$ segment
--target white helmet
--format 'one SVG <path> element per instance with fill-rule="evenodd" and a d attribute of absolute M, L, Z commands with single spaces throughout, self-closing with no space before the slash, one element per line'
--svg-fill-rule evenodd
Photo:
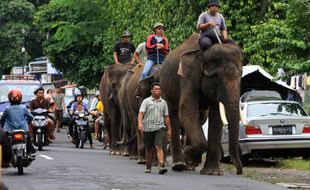
<path fill-rule="evenodd" d="M 96 96 L 100 95 L 100 91 L 96 91 L 95 96 Z"/>

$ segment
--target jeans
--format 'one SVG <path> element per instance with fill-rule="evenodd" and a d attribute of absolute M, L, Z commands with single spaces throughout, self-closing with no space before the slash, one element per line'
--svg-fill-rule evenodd
<path fill-rule="evenodd" d="M 152 67 L 155 63 L 153 60 L 147 60 L 145 64 L 144 63 L 144 68 L 142 74 L 140 78 L 140 80 L 142 80 L 148 77 L 150 71 Z"/>
<path fill-rule="evenodd" d="M 215 44 L 219 43 L 218 38 L 214 36 L 215 37 L 205 35 L 201 35 L 199 38 L 199 44 L 202 50 L 204 51 L 211 47 L 214 43 Z M 223 37 L 224 36 L 219 36 L 220 39 L 222 43 L 226 43 L 235 44 L 234 41 L 230 40 L 226 40 L 226 42 Z"/>

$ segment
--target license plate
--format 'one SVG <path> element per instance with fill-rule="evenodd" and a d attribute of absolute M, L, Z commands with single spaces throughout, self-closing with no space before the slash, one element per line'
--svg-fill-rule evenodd
<path fill-rule="evenodd" d="M 273 135 L 291 135 L 292 133 L 292 126 L 274 126 L 272 127 Z"/>

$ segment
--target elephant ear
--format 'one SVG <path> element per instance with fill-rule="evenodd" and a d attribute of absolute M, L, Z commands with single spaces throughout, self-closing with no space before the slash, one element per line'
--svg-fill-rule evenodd
<path fill-rule="evenodd" d="M 200 83 L 202 75 L 202 57 L 203 53 L 201 50 L 197 49 L 198 50 L 193 50 L 184 52 L 181 56 L 178 70 L 177 74 L 181 76 L 182 77 L 186 78 L 195 83 L 198 84 L 197 82 L 199 82 Z"/>

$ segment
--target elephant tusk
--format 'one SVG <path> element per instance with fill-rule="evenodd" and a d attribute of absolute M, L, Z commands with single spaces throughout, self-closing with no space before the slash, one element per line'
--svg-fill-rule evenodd
<path fill-rule="evenodd" d="M 226 118 L 226 113 L 224 105 L 220 102 L 219 103 L 219 107 L 220 115 L 223 125 L 223 126 L 228 125 L 227 116 Z"/>

